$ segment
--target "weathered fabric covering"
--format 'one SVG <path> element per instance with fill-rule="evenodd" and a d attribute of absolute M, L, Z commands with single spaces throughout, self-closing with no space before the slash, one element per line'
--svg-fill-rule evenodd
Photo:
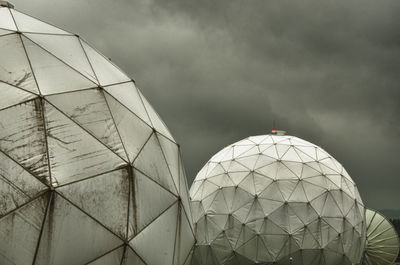
<path fill-rule="evenodd" d="M 194 243 L 194 239 L 186 179 L 178 146 L 166 126 L 129 77 L 79 37 L 75 35 L 10 8 L 0 7 L 0 264 L 10 265 L 39 264 L 73 265 L 92 264 L 100 265 L 141 264 L 163 265 L 168 264 L 183 265 L 188 258 Z"/>

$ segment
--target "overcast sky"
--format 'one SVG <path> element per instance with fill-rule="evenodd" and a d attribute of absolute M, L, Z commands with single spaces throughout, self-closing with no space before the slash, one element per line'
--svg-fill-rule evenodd
<path fill-rule="evenodd" d="M 142 91 L 163 118 L 181 146 L 190 186 L 196 174 L 211 156 L 225 146 L 248 136 L 269 133 L 274 119 L 278 128 L 321 146 L 342 163 L 358 185 L 363 199 L 368 206 L 379 209 L 400 209 L 400 0 L 325 0 L 286 1 L 282 0 L 90 0 L 11 0 L 17 9 L 78 34 L 109 57 L 135 80 Z"/>

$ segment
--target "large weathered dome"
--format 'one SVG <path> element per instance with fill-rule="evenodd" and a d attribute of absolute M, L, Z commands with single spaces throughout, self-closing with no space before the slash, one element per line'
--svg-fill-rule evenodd
<path fill-rule="evenodd" d="M 246 138 L 225 148 L 212 157 L 199 172 L 190 190 L 197 242 L 194 262 L 198 264 L 318 264 L 334 265 L 355 264 L 359 263 L 364 249 L 365 233 L 364 206 L 355 184 L 342 165 L 320 147 L 293 136 L 263 135 Z"/>
<path fill-rule="evenodd" d="M 79 37 L 19 12 L 2 2 L 0 10 L 0 241 L 0 264 L 41 264 L 73 265 L 92 264 L 100 265 L 141 264 L 163 265 L 168 264 L 184 264 L 194 243 L 186 180 L 181 161 L 178 146 L 165 125 L 129 77 Z"/>

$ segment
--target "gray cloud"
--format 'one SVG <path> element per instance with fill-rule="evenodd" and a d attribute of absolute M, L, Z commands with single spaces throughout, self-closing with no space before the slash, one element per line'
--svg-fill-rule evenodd
<path fill-rule="evenodd" d="M 246 136 L 267 133 L 275 118 L 279 128 L 285 129 L 290 133 L 322 146 L 343 163 L 360 188 L 364 200 L 370 207 L 399 209 L 400 193 L 399 171 L 400 121 L 400 2 L 396 0 L 319 1 L 315 0 L 295 1 L 235 0 L 227 1 L 161 0 L 119 1 L 101 0 L 78 1 L 44 0 L 32 1 L 14 0 L 17 9 L 39 17 L 82 36 L 114 61 L 137 81 L 140 88 L 159 112 L 181 145 L 190 184 L 196 173 L 209 158 L 223 147 Z"/>

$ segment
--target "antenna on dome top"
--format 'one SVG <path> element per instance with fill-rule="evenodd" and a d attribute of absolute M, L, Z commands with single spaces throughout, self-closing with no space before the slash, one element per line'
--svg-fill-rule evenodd
<path fill-rule="evenodd" d="M 272 135 L 276 135 L 281 136 L 286 135 L 286 131 L 274 129 L 272 129 L 271 132 Z"/>
<path fill-rule="evenodd" d="M 273 126 L 271 132 L 272 135 L 275 135 L 282 136 L 286 134 L 286 131 L 281 130 L 277 130 L 277 128 L 275 122 L 275 118 L 273 121 Z"/>
<path fill-rule="evenodd" d="M 15 8 L 13 7 L 15 6 L 10 3 L 6 1 L 2 1 L 0 0 L 0 6 L 2 7 Z"/>

